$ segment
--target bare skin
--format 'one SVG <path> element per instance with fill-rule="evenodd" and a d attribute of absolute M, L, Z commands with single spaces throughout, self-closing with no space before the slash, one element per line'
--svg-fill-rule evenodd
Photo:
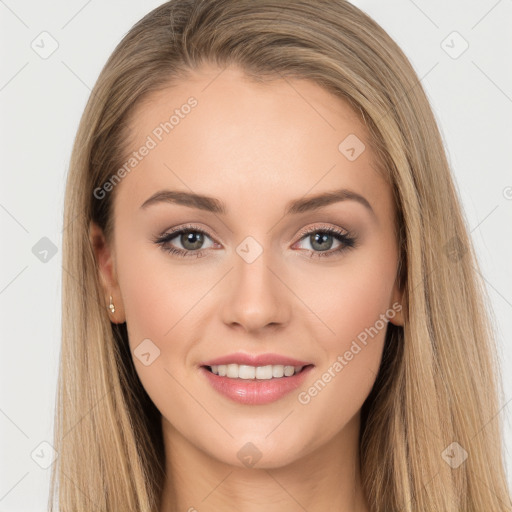
<path fill-rule="evenodd" d="M 133 113 L 131 151 L 136 151 L 160 123 L 192 95 L 198 103 L 117 186 L 114 207 L 115 238 L 105 244 L 100 229 L 92 224 L 91 231 L 106 297 L 112 294 L 116 310 L 110 320 L 127 323 L 131 353 L 147 338 L 161 351 L 148 367 L 134 356 L 134 363 L 144 387 L 161 413 L 168 472 L 160 511 L 314 512 L 321 511 L 370 512 L 361 488 L 358 446 L 361 406 L 372 388 L 380 364 L 387 323 L 352 357 L 344 358 L 358 336 L 390 310 L 394 312 L 390 322 L 402 326 L 401 295 L 396 282 L 398 255 L 391 188 L 377 170 L 365 127 L 346 103 L 314 84 L 303 80 L 278 80 L 269 84 L 254 84 L 236 68 L 220 69 L 206 65 L 180 84 L 154 95 Z M 216 392 L 199 369 L 204 361 L 236 352 L 253 354 L 276 353 L 309 362 L 314 365 L 302 387 L 265 406 L 240 404 Z M 165 251 L 153 238 L 188 224 L 205 233 L 200 257 L 180 257 Z M 227 214 L 214 213 L 179 204 L 160 202 L 140 207 L 151 195 L 165 188 L 215 197 L 226 204 Z M 371 207 L 349 198 L 314 210 L 284 215 L 288 202 L 344 188 L 365 197 Z M 367 146 L 353 162 L 337 146 L 352 133 Z M 321 248 L 313 236 L 330 226 L 355 237 L 353 248 L 329 234 Z M 239 255 L 236 249 L 250 235 L 263 251 L 251 264 Z M 262 457 L 251 467 L 237 456 L 248 442 L 257 448 Z M 198 252 L 185 238 L 177 235 L 164 246 Z M 307 391 L 320 379 L 329 382 L 316 393 Z M 342 370 L 332 369 L 339 356 L 344 357 Z"/>

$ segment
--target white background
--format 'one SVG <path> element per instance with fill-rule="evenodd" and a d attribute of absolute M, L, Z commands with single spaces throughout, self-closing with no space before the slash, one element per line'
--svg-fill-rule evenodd
<path fill-rule="evenodd" d="M 50 470 L 39 467 L 30 456 L 43 440 L 51 443 L 60 339 L 61 303 L 61 251 L 63 191 L 73 141 L 83 108 L 100 71 L 115 46 L 134 23 L 161 2 L 125 0 L 22 1 L 0 0 L 1 67 L 0 72 L 0 225 L 2 231 L 0 257 L 0 312 L 1 318 L 0 397 L 0 511 L 46 511 Z M 505 393 L 495 420 L 504 424 L 507 468 L 511 462 L 512 430 L 510 423 L 512 392 L 512 271 L 512 171 L 512 69 L 510 65 L 512 13 L 512 0 L 451 1 L 401 0 L 359 0 L 353 2 L 369 14 L 389 32 L 410 59 L 428 95 L 439 123 L 493 305 L 504 378 Z M 58 42 L 58 49 L 45 60 L 30 47 L 45 30 Z M 31 250 L 45 236 L 56 246 L 56 254 L 43 263 Z M 452 55 L 462 49 L 463 40 L 455 34 L 446 39 L 455 30 L 470 46 L 454 60 L 441 45 L 451 46 Z"/>

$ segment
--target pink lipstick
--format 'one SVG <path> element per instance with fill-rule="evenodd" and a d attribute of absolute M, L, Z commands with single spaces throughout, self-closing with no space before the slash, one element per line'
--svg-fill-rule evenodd
<path fill-rule="evenodd" d="M 254 355 L 242 353 L 237 353 L 207 361 L 200 366 L 200 370 L 214 389 L 225 397 L 242 404 L 251 405 L 263 405 L 279 400 L 301 385 L 314 365 L 311 363 L 276 354 L 268 354 Z"/>

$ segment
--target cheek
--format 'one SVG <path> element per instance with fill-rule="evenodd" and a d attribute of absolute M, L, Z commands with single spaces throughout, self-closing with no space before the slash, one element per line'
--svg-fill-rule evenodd
<path fill-rule="evenodd" d="M 339 265 L 328 268 L 313 267 L 309 270 L 307 279 L 302 279 L 296 283 L 303 282 L 297 294 L 302 297 L 308 297 L 307 306 L 322 322 L 317 331 L 323 346 L 330 355 L 349 349 L 352 340 L 365 338 L 363 334 L 376 325 L 380 335 L 374 338 L 383 339 L 387 322 L 382 323 L 381 316 L 389 310 L 395 278 L 396 260 L 393 251 L 377 250 L 377 246 L 351 252 Z"/>
<path fill-rule="evenodd" d="M 176 263 L 172 256 L 168 255 L 149 241 L 131 240 L 119 241 L 119 252 L 117 265 L 121 290 L 128 328 L 130 333 L 130 343 L 133 349 L 144 338 L 154 339 L 162 350 L 164 344 L 173 338 L 173 334 L 178 330 L 182 321 L 200 298 L 200 291 L 204 292 L 200 277 L 182 265 Z"/>
<path fill-rule="evenodd" d="M 379 369 L 388 323 L 385 314 L 390 314 L 392 291 L 394 285 L 396 262 L 393 250 L 382 245 L 378 249 L 374 247 L 354 252 L 339 267 L 320 270 L 308 279 L 308 287 L 314 282 L 316 292 L 310 295 L 308 305 L 322 321 L 322 325 L 311 332 L 323 352 L 322 365 L 318 368 L 315 376 L 297 397 L 307 421 L 318 426 L 328 412 L 330 419 L 323 427 L 323 439 L 334 435 L 341 425 L 345 425 L 360 409 L 372 388 Z"/>
<path fill-rule="evenodd" d="M 326 314 L 336 334 L 336 338 L 344 345 L 350 340 L 365 338 L 362 334 L 369 328 L 375 325 L 381 314 L 384 314 L 389 307 L 389 300 L 393 283 L 389 274 L 378 262 L 373 265 L 358 265 L 345 275 L 340 277 L 336 287 L 332 294 L 332 301 Z"/>

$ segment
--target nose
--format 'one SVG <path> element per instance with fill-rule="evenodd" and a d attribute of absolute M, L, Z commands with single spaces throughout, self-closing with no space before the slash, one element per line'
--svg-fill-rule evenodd
<path fill-rule="evenodd" d="M 270 251 L 265 251 L 254 261 L 249 263 L 235 253 L 235 260 L 234 267 L 225 283 L 228 290 L 225 301 L 222 307 L 222 319 L 227 326 L 241 326 L 245 331 L 255 333 L 270 328 L 278 328 L 288 324 L 290 319 L 292 294 L 283 282 L 283 278 L 267 256 Z"/>

